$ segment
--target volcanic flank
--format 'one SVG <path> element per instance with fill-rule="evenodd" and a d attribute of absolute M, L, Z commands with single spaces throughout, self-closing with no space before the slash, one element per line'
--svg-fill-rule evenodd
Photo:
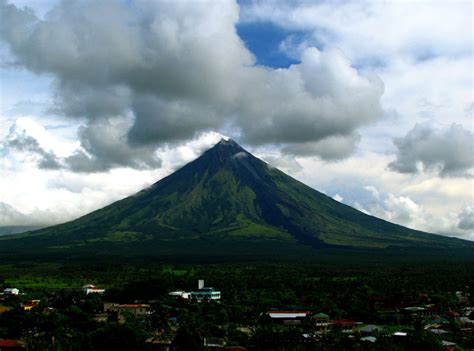
<path fill-rule="evenodd" d="M 382 249 L 391 247 L 464 248 L 474 247 L 472 242 L 412 230 L 365 214 L 339 202 L 305 185 L 250 154 L 232 140 L 223 140 L 177 171 L 138 193 L 70 222 L 36 231 L 0 238 L 0 252 L 21 250 L 77 252 L 95 253 L 99 252 L 168 255 L 182 255 L 199 252 L 210 256 L 242 253 L 263 254 L 333 247 L 348 247 Z"/>

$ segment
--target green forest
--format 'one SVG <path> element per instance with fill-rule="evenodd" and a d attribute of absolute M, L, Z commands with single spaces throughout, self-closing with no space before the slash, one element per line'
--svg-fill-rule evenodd
<path fill-rule="evenodd" d="M 427 260 L 398 256 L 382 260 L 372 257 L 356 260 L 323 257 L 319 262 L 284 263 L 270 262 L 203 264 L 173 264 L 143 260 L 95 262 L 65 260 L 53 262 L 1 262 L 0 267 L 0 283 L 4 288 L 18 288 L 19 295 L 2 295 L 0 303 L 0 339 L 18 340 L 20 349 L 31 350 L 264 350 L 443 350 L 449 346 L 459 350 L 474 348 L 471 310 L 474 285 L 474 272 L 472 258 L 447 257 L 436 260 Z M 200 279 L 222 293 L 220 301 L 192 301 L 169 295 L 172 291 L 196 291 Z M 271 318 L 271 311 L 304 311 L 307 315 L 298 321 L 282 322 Z M 104 309 L 108 302 L 119 306 L 145 306 L 146 314 L 123 312 L 113 313 Z M 103 294 L 86 294 L 80 288 L 87 284 L 93 284 L 106 290 Z M 315 326 L 317 316 L 327 316 L 327 326 L 322 332 Z"/>

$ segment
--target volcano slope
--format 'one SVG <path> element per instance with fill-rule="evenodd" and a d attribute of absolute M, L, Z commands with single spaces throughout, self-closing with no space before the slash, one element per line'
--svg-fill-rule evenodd
<path fill-rule="evenodd" d="M 299 257 L 311 255 L 322 249 L 348 248 L 369 250 L 406 249 L 474 249 L 474 243 L 458 239 L 413 230 L 363 213 L 339 202 L 307 186 L 252 155 L 232 140 L 223 140 L 194 160 L 146 189 L 75 220 L 39 230 L 0 238 L 0 253 L 4 255 L 14 255 L 18 253 L 43 254 L 95 255 L 100 254 L 157 256 L 179 259 L 194 256 L 213 258 Z"/>

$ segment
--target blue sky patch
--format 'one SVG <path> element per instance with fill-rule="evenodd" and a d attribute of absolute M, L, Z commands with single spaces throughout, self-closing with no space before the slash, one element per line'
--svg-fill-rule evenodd
<path fill-rule="evenodd" d="M 300 63 L 297 59 L 290 57 L 280 50 L 280 43 L 288 37 L 291 36 L 302 39 L 304 37 L 304 33 L 295 31 L 289 31 L 269 22 L 254 22 L 250 23 L 240 23 L 236 25 L 237 32 L 240 37 L 245 43 L 246 47 L 256 56 L 257 65 L 261 65 L 274 68 L 286 68 L 295 63 Z"/>

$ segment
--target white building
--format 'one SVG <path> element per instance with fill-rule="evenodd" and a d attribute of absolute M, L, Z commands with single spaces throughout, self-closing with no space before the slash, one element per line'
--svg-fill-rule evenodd
<path fill-rule="evenodd" d="M 83 293 L 84 291 L 87 295 L 93 293 L 97 293 L 101 294 L 105 292 L 105 289 L 100 289 L 94 285 L 90 284 L 86 285 L 85 285 L 82 287 Z"/>
<path fill-rule="evenodd" d="M 190 293 L 182 291 L 173 291 L 168 293 L 169 295 L 177 298 L 188 299 L 189 299 Z"/>
<path fill-rule="evenodd" d="M 205 287 L 204 284 L 204 280 L 199 280 L 198 285 L 198 291 L 194 291 L 190 293 L 190 298 L 193 300 L 201 301 L 206 300 L 220 300 L 221 298 L 221 293 L 220 291 L 216 291 L 214 288 L 210 287 Z"/>
<path fill-rule="evenodd" d="M 3 294 L 6 295 L 18 295 L 19 293 L 19 289 L 15 288 L 7 288 L 3 290 Z"/>

